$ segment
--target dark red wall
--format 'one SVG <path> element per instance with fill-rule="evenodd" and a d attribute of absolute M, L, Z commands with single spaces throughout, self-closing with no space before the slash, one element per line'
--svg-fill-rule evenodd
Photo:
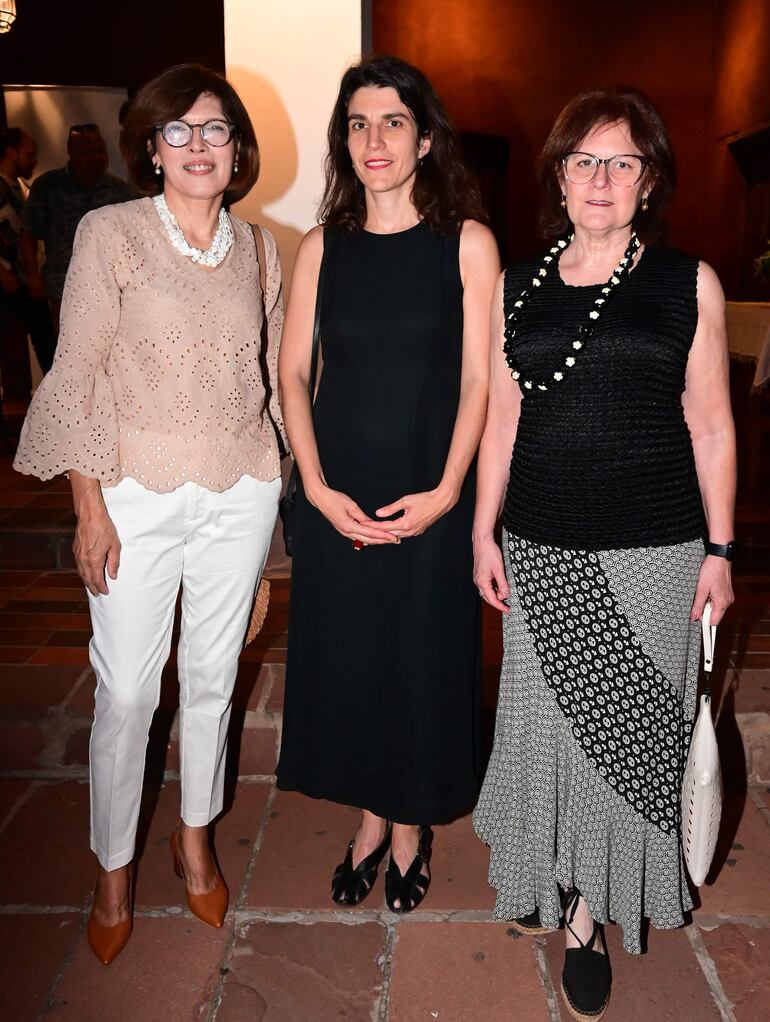
<path fill-rule="evenodd" d="M 508 256 L 523 255 L 539 245 L 531 167 L 559 109 L 577 91 L 617 81 L 643 88 L 658 106 L 670 130 L 679 164 L 679 183 L 669 217 L 673 243 L 714 262 L 729 284 L 732 265 L 741 246 L 743 182 L 724 141 L 717 143 L 718 134 L 745 130 L 751 122 L 770 115 L 768 0 L 648 0 L 638 5 L 509 0 L 374 0 L 373 39 L 375 51 L 393 53 L 420 66 L 429 75 L 461 130 L 486 132 L 510 137 L 513 149 L 509 186 Z"/>
<path fill-rule="evenodd" d="M 770 125 L 770 4 L 765 0 L 731 0 L 725 4 L 719 28 L 714 70 L 714 84 L 709 132 L 709 190 L 703 201 L 704 252 L 720 271 L 728 293 L 740 298 L 767 298 L 766 290 L 751 272 L 752 260 L 767 243 L 770 232 L 770 183 L 750 193 L 728 145 Z"/>
<path fill-rule="evenodd" d="M 508 184 L 507 248 L 511 258 L 529 252 L 539 244 L 532 165 L 558 110 L 577 91 L 616 80 L 638 86 L 649 93 L 668 122 L 679 162 L 680 180 L 670 215 L 673 242 L 714 262 L 730 295 L 745 297 L 751 254 L 747 246 L 747 188 L 727 143 L 770 122 L 770 4 L 765 0 L 648 0 L 632 8 L 622 4 L 580 4 L 567 0 L 413 0 L 373 0 L 373 44 L 377 51 L 394 53 L 421 66 L 433 80 L 461 130 L 507 136 L 513 148 Z M 186 59 L 224 70 L 224 20 L 222 0 L 190 5 L 189 0 L 168 0 L 155 6 L 100 0 L 22 0 L 13 30 L 0 38 L 0 82 L 127 86 L 131 91 L 158 70 Z"/>

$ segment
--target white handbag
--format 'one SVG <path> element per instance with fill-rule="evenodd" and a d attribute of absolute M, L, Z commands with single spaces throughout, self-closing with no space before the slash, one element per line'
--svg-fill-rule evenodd
<path fill-rule="evenodd" d="M 716 628 L 710 624 L 712 606 L 707 602 L 702 619 L 705 692 L 701 695 L 698 716 L 693 732 L 682 785 L 682 837 L 684 856 L 689 875 L 696 886 L 702 885 L 710 868 L 716 845 L 722 809 L 722 780 L 718 749 L 712 716 L 710 686 Z"/>

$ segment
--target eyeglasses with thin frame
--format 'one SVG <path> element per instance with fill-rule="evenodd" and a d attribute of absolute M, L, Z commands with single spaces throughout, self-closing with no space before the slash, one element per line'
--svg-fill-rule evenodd
<path fill-rule="evenodd" d="M 168 122 L 156 127 L 167 144 L 176 148 L 183 147 L 191 142 L 196 127 L 200 129 L 201 138 L 207 143 L 215 147 L 221 147 L 227 145 L 236 133 L 236 127 L 223 119 L 215 118 L 202 123 L 191 123 L 180 119 Z"/>
<path fill-rule="evenodd" d="M 585 184 L 592 181 L 602 163 L 606 168 L 609 179 L 613 184 L 623 187 L 630 187 L 638 183 L 642 176 L 646 167 L 651 163 L 650 159 L 634 154 L 618 154 L 611 157 L 602 159 L 591 154 L 578 151 L 569 153 L 561 160 L 565 176 L 573 184 Z"/>

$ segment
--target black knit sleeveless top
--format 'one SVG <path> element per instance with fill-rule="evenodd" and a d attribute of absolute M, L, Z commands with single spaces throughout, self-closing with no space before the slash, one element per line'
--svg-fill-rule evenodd
<path fill-rule="evenodd" d="M 524 391 L 503 516 L 509 532 L 547 545 L 584 550 L 618 549 L 675 544 L 703 536 L 704 522 L 691 442 L 681 403 L 687 360 L 697 323 L 697 259 L 674 250 L 646 247 L 633 271 L 612 294 L 585 349 L 575 353 L 571 346 L 603 285 L 567 286 L 554 268 L 532 296 L 517 329 L 513 355 L 523 377 L 548 380 L 568 355 L 577 355 L 575 366 L 546 391 Z M 529 260 L 512 265 L 505 274 L 504 301 L 506 315 L 542 262 Z"/>

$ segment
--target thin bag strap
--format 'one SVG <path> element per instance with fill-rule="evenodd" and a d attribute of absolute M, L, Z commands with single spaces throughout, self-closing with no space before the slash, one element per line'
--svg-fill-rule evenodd
<path fill-rule="evenodd" d="M 266 252 L 263 233 L 258 224 L 251 224 L 254 236 L 257 254 L 259 281 L 262 294 L 263 313 L 266 317 L 265 297 L 266 285 Z"/>
<path fill-rule="evenodd" d="M 268 344 L 267 306 L 266 301 L 266 248 L 261 227 L 257 224 L 251 224 L 255 242 L 258 266 L 258 273 L 261 292 L 261 299 L 262 319 L 260 333 L 260 363 L 264 373 L 266 368 L 262 361 L 266 355 Z M 260 415 L 264 415 L 269 399 L 267 387 Z"/>

